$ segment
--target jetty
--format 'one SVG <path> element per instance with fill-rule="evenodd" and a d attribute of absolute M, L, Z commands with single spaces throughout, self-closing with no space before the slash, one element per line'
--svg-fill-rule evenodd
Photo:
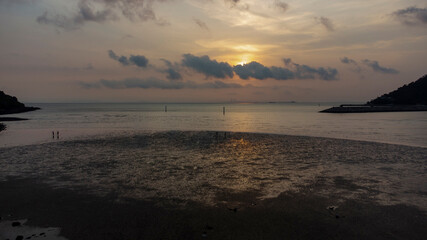
<path fill-rule="evenodd" d="M 334 107 L 320 111 L 322 113 L 357 113 L 378 112 L 394 112 L 417 111 L 427 111 L 427 105 L 367 105 L 343 104 L 338 107 Z"/>
<path fill-rule="evenodd" d="M 354 113 L 377 112 L 395 112 L 418 111 L 427 111 L 427 75 L 426 75 L 416 81 L 409 84 L 401 87 L 396 90 L 389 93 L 383 95 L 364 104 L 343 104 L 338 107 L 334 107 L 320 111 L 320 112 L 325 113 Z"/>

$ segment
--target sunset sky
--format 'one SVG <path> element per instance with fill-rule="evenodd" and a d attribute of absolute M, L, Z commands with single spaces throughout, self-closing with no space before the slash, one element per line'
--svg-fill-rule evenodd
<path fill-rule="evenodd" d="M 427 73 L 427 4 L 424 0 L 144 0 L 0 0 L 0 89 L 26 102 L 202 102 L 255 101 L 364 102 L 418 79 Z"/>

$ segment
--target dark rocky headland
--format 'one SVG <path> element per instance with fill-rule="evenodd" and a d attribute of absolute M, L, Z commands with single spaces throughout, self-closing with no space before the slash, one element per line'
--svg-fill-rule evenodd
<path fill-rule="evenodd" d="M 401 87 L 394 91 L 390 92 L 370 101 L 365 104 L 357 105 L 349 104 L 345 105 L 345 104 L 338 107 L 333 107 L 319 112 L 332 113 L 351 113 L 374 112 L 390 112 L 413 111 L 427 111 L 427 75 L 426 75 L 416 81 L 409 84 Z"/>
<path fill-rule="evenodd" d="M 0 91 L 0 115 L 21 113 L 38 110 L 41 108 L 35 107 L 28 107 L 26 106 L 22 103 L 18 101 L 16 97 L 5 94 L 3 91 Z M 12 117 L 2 117 L 1 116 L 0 121 L 14 121 L 27 120 L 27 119 Z M 5 130 L 6 126 L 2 123 L 0 123 L 0 131 Z"/>
<path fill-rule="evenodd" d="M 0 91 L 0 115 L 21 113 L 31 111 L 38 110 L 41 108 L 35 107 L 28 107 L 26 106 L 22 103 L 18 101 L 16 97 L 7 95 L 2 91 Z"/>

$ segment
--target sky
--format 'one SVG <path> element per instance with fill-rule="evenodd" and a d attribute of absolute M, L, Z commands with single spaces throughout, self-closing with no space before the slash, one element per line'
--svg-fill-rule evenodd
<path fill-rule="evenodd" d="M 423 0 L 169 0 L 0 0 L 0 89 L 24 102 L 249 102 L 293 101 L 304 102 L 365 102 L 418 79 L 427 73 L 427 3 Z"/>

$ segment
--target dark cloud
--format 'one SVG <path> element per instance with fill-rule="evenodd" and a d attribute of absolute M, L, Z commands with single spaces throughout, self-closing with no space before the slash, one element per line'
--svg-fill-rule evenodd
<path fill-rule="evenodd" d="M 274 5 L 275 7 L 284 12 L 286 12 L 288 10 L 289 6 L 288 4 L 279 0 L 275 0 Z"/>
<path fill-rule="evenodd" d="M 181 80 L 182 78 L 181 74 L 179 72 L 179 64 L 175 63 L 173 64 L 169 61 L 165 59 L 160 59 L 166 64 L 167 68 L 168 69 L 162 69 L 158 70 L 159 72 L 166 73 L 169 80 Z"/>
<path fill-rule="evenodd" d="M 57 14 L 50 14 L 47 12 L 37 18 L 37 22 L 41 24 L 53 25 L 54 26 L 66 30 L 74 30 L 80 28 L 87 22 L 93 22 L 102 23 L 108 20 L 117 20 L 118 18 L 116 12 L 120 12 L 123 16 L 132 21 L 136 20 L 147 21 L 153 21 L 162 26 L 170 24 L 165 20 L 157 17 L 153 10 L 153 2 L 165 2 L 168 0 L 80 0 L 77 7 L 77 11 L 73 16 L 69 16 Z M 92 3 L 96 3 L 103 8 L 100 10 L 96 10 Z"/>
<path fill-rule="evenodd" d="M 231 7 L 229 8 L 235 8 L 239 10 L 246 11 L 250 9 L 249 4 L 245 4 L 240 0 L 224 0 L 225 3 Z"/>
<path fill-rule="evenodd" d="M 270 78 L 278 80 L 285 80 L 294 78 L 293 72 L 289 70 L 284 68 L 277 67 L 273 67 L 269 68 L 257 62 L 254 61 L 247 64 L 241 65 L 237 65 L 233 67 L 234 72 L 242 79 L 247 79 L 252 78 L 260 80 L 264 80 L 265 79 Z"/>
<path fill-rule="evenodd" d="M 236 74 L 242 79 L 246 80 L 250 78 L 261 80 L 268 79 L 282 80 L 295 79 L 312 79 L 333 80 L 337 79 L 338 71 L 333 68 L 324 68 L 322 67 L 316 68 L 295 63 L 294 64 L 290 58 L 282 59 L 286 67 L 279 67 L 275 66 L 267 67 L 260 63 L 253 61 L 247 64 L 241 65 L 237 65 L 233 67 L 228 62 L 219 62 L 213 59 L 210 59 L 207 55 L 199 57 L 191 54 L 184 54 L 181 63 L 173 63 L 165 59 L 159 59 L 165 63 L 166 68 L 151 66 L 155 71 L 166 74 L 167 79 L 173 81 L 182 80 L 181 69 L 184 67 L 191 69 L 206 76 L 206 78 L 212 77 L 219 78 L 232 78 Z M 132 55 L 128 58 L 125 56 L 120 56 L 109 49 L 108 54 L 110 58 L 118 62 L 124 66 L 133 65 L 144 68 L 148 66 L 148 59 L 143 56 L 136 55 Z M 350 62 L 355 60 L 344 58 L 342 61 Z"/>
<path fill-rule="evenodd" d="M 331 68 L 322 68 L 324 67 L 316 68 L 310 67 L 310 66 L 293 63 L 291 59 L 287 58 L 282 60 L 289 69 L 287 68 L 273 66 L 271 67 L 267 67 L 257 62 L 252 62 L 248 64 L 242 65 L 237 65 L 232 68 L 238 76 L 242 79 L 247 79 L 252 78 L 260 80 L 269 79 L 283 80 L 296 79 L 313 79 L 318 78 L 324 80 L 333 80 L 337 79 L 338 70 Z"/>
<path fill-rule="evenodd" d="M 405 9 L 401 9 L 394 12 L 391 14 L 395 17 L 401 22 L 406 25 L 414 26 L 417 25 L 423 25 L 427 24 L 427 9 L 425 8 L 418 8 L 414 6 L 413 7 L 409 7 Z"/>
<path fill-rule="evenodd" d="M 200 28 L 208 31 L 210 30 L 205 22 L 201 21 L 200 19 L 194 18 L 193 19 L 193 20 Z"/>
<path fill-rule="evenodd" d="M 328 67 L 328 68 L 321 67 L 317 68 L 311 67 L 307 65 L 302 65 L 295 63 L 289 58 L 286 58 L 282 60 L 284 62 L 286 66 L 293 68 L 293 73 L 295 74 L 295 78 L 298 79 L 311 79 L 318 78 L 322 80 L 336 80 L 337 78 L 338 73 L 337 69 L 332 68 Z"/>
<path fill-rule="evenodd" d="M 213 77 L 220 78 L 233 77 L 233 69 L 228 63 L 224 62 L 218 62 L 215 60 L 211 60 L 207 55 L 199 57 L 195 56 L 191 54 L 184 54 L 183 56 L 182 65 L 203 74 L 207 77 Z"/>
<path fill-rule="evenodd" d="M 133 65 L 135 65 L 141 68 L 146 68 L 148 65 L 149 60 L 144 56 L 140 55 L 130 55 L 129 59 L 125 56 L 119 56 L 114 53 L 114 51 L 110 50 L 108 52 L 109 57 L 114 60 L 118 61 L 120 63 L 124 66 Z"/>
<path fill-rule="evenodd" d="M 129 57 L 129 61 L 139 67 L 145 68 L 146 66 L 147 68 L 148 63 L 148 59 L 144 56 L 140 55 L 132 55 Z"/>
<path fill-rule="evenodd" d="M 111 9 L 105 9 L 100 11 L 96 11 L 91 7 L 87 1 L 80 1 L 78 5 L 78 12 L 73 17 L 69 17 L 62 15 L 51 15 L 46 12 L 42 16 L 37 17 L 36 21 L 41 24 L 53 25 L 54 26 L 66 30 L 74 30 L 79 28 L 87 22 L 95 22 L 100 23 L 104 22 L 108 20 L 112 20 L 116 19 L 116 16 Z"/>
<path fill-rule="evenodd" d="M 382 73 L 387 74 L 397 74 L 400 72 L 397 70 L 392 68 L 388 68 L 380 66 L 378 62 L 379 61 L 365 59 L 365 60 L 362 61 L 363 63 L 371 68 L 372 68 L 373 71 Z"/>
<path fill-rule="evenodd" d="M 137 78 L 130 78 L 122 80 L 108 80 L 102 79 L 95 83 L 87 83 L 81 82 L 79 83 L 81 87 L 89 89 L 90 88 L 97 88 L 104 87 L 114 89 L 124 89 L 133 88 L 152 89 L 150 88 L 159 89 L 217 89 L 238 88 L 242 88 L 243 86 L 239 84 L 231 83 L 225 83 L 221 81 L 217 81 L 205 83 L 198 83 L 191 81 L 185 81 L 187 82 L 179 81 L 167 81 L 155 78 L 149 78 L 145 79 Z"/>
<path fill-rule="evenodd" d="M 325 17 L 316 17 L 315 19 L 319 24 L 323 25 L 326 29 L 327 30 L 331 32 L 335 31 L 335 28 L 333 23 L 329 18 Z"/>
<path fill-rule="evenodd" d="M 166 77 L 170 80 L 181 80 L 182 78 L 181 74 L 179 72 L 172 68 L 169 68 L 163 71 L 168 74 L 167 75 Z"/>
<path fill-rule="evenodd" d="M 356 64 L 357 66 L 357 62 L 354 60 L 347 58 L 349 57 L 343 57 L 345 58 L 341 58 L 340 61 L 345 64 Z"/>
<path fill-rule="evenodd" d="M 240 1 L 241 0 L 225 0 L 223 1 L 234 6 L 238 4 Z"/>
<path fill-rule="evenodd" d="M 362 70 L 358 63 L 354 60 L 347 57 L 345 57 L 340 59 L 341 63 L 346 64 L 353 65 L 355 67 L 355 71 L 360 73 Z"/>

